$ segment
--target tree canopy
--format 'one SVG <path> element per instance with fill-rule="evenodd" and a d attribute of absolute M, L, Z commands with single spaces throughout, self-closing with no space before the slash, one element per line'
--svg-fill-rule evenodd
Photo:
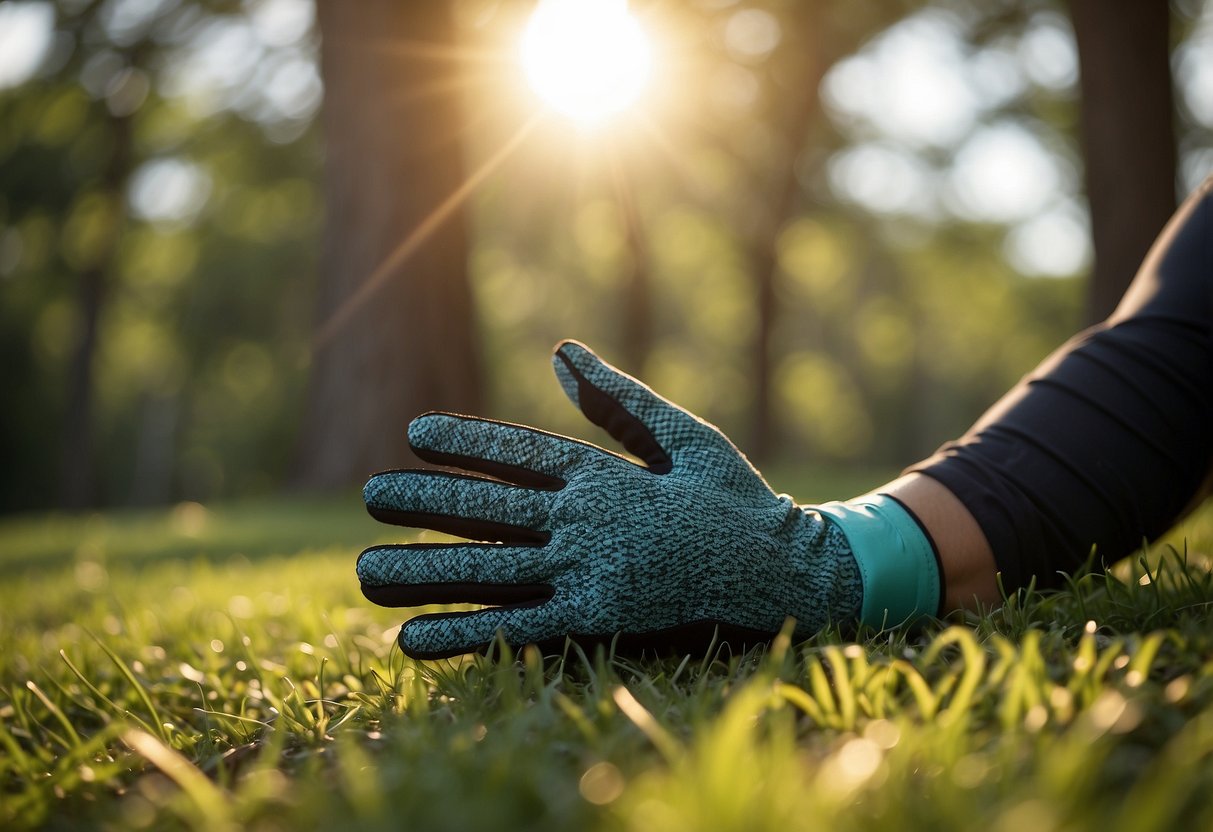
<path fill-rule="evenodd" d="M 525 84 L 516 46 L 533 2 L 466 0 L 433 6 L 450 17 L 447 40 L 361 35 L 350 56 L 378 50 L 398 56 L 399 76 L 343 88 L 411 144 L 440 148 L 469 185 L 455 193 L 468 233 L 441 244 L 446 257 L 466 264 L 467 297 L 484 413 L 563 431 L 584 431 L 544 369 L 549 348 L 561 337 L 581 338 L 668 396 L 718 423 L 760 457 L 791 466 L 808 459 L 886 467 L 909 463 L 960 431 L 1014 380 L 1082 324 L 1092 253 L 1080 128 L 1079 59 L 1069 5 L 1049 0 L 985 3 L 962 0 L 652 0 L 631 5 L 655 45 L 651 84 L 635 110 L 591 130 L 545 110 Z M 335 222 L 318 115 L 325 91 L 314 5 L 308 0 L 18 0 L 0 4 L 0 344 L 8 405 L 0 410 L 0 509 L 215 498 L 278 488 L 296 472 L 318 326 L 331 316 L 318 307 L 326 197 Z M 1213 170 L 1213 6 L 1194 0 L 1170 5 L 1170 53 L 1174 76 L 1174 143 L 1182 193 Z M 441 203 L 403 168 L 392 168 L 383 190 Z M 433 352 L 408 356 L 419 367 L 460 338 L 431 307 Z M 398 121 L 419 100 L 454 106 L 457 121 Z M 351 409 L 384 407 L 392 377 L 348 395 Z M 384 415 L 402 426 L 413 414 L 402 404 Z"/>

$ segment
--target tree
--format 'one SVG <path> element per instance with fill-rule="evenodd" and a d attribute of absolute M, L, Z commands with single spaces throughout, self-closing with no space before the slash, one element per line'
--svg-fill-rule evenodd
<path fill-rule="evenodd" d="M 827 155 L 813 150 L 837 142 L 823 116 L 819 87 L 831 65 L 854 50 L 863 39 L 905 12 L 897 3 L 880 6 L 853 4 L 788 3 L 774 6 L 781 14 L 783 31 L 779 46 L 765 63 L 763 77 L 769 98 L 765 119 L 783 151 L 753 174 L 758 216 L 745 241 L 756 311 L 756 324 L 750 359 L 753 387 L 748 452 L 759 460 L 768 458 L 780 443 L 775 415 L 775 368 L 779 350 L 776 340 L 780 317 L 777 284 L 780 277 L 778 241 L 787 224 L 800 212 L 805 195 L 804 182 L 817 177 Z"/>
<path fill-rule="evenodd" d="M 1113 6 L 1099 0 L 1071 0 L 1070 6 L 1080 62 L 1082 142 L 1095 253 L 1086 314 L 1091 324 L 1106 317 L 1114 308 L 1156 236 L 1175 209 L 1177 158 L 1170 56 L 1170 15 L 1168 4 L 1160 2 L 1121 2 Z"/>
<path fill-rule="evenodd" d="M 472 297 L 467 274 L 467 229 L 463 214 L 454 200 L 464 182 L 459 147 L 462 124 L 456 62 L 440 57 L 454 39 L 449 4 L 367 0 L 354 3 L 320 0 L 321 66 L 326 88 L 323 122 L 326 141 L 325 198 L 327 214 L 321 259 L 318 330 L 298 466 L 303 485 L 328 488 L 364 479 L 369 472 L 404 461 L 407 447 L 404 428 L 408 419 L 431 408 L 476 411 L 481 392 Z"/>
<path fill-rule="evenodd" d="M 763 206 L 764 220 L 748 240 L 748 258 L 751 266 L 757 316 L 752 358 L 754 385 L 749 452 L 758 459 L 767 459 L 777 444 L 777 428 L 774 413 L 774 343 L 778 308 L 776 285 L 779 269 L 777 250 L 779 234 L 797 212 L 802 194 L 798 168 L 809 138 L 822 116 L 818 89 L 827 66 L 823 53 L 822 15 L 815 4 L 805 4 L 787 13 L 786 22 L 792 30 L 785 39 L 784 60 L 791 66 L 781 66 L 783 78 L 773 71 L 772 87 L 779 90 L 779 107 L 773 108 L 771 121 L 786 150 L 786 157 L 774 176 Z"/>
<path fill-rule="evenodd" d="M 267 488 L 281 479 L 293 437 L 302 370 L 298 361 L 310 316 L 317 204 L 311 181 L 319 165 L 310 125 L 321 92 L 312 67 L 311 16 L 303 6 L 293 20 L 259 21 L 254 8 L 233 0 L 146 4 L 64 2 L 17 4 L 40 19 L 47 45 L 22 78 L 0 89 L 0 343 L 10 406 L 0 411 L 0 510 L 198 499 Z"/>

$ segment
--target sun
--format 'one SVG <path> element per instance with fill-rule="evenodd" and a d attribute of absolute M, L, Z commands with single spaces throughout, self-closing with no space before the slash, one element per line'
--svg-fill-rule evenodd
<path fill-rule="evenodd" d="M 628 10 L 626 0 L 540 0 L 527 25 L 521 41 L 521 61 L 528 81 L 536 93 L 554 109 L 585 125 L 596 124 L 624 110 L 639 99 L 648 81 L 652 66 L 652 52 L 649 40 L 638 21 Z"/>

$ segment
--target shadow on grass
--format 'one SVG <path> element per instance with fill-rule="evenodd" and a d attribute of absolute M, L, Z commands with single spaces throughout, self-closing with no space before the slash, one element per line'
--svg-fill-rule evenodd
<path fill-rule="evenodd" d="M 0 576 L 11 577 L 24 573 L 48 571 L 83 562 L 134 564 L 188 558 L 225 559 L 236 555 L 251 559 L 331 548 L 348 548 L 352 555 L 386 534 L 400 539 L 411 532 L 380 526 L 366 514 L 359 495 L 353 492 L 334 496 L 281 496 L 205 506 L 191 501 L 160 509 L 121 510 L 81 514 L 52 513 L 0 519 Z"/>

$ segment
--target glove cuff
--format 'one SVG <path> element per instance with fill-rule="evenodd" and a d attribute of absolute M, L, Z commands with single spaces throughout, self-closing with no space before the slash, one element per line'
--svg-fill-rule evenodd
<path fill-rule="evenodd" d="M 813 507 L 837 525 L 846 537 L 859 568 L 863 584 L 863 597 L 860 614 L 861 623 L 881 629 L 907 624 L 923 617 L 938 614 L 941 600 L 941 571 L 934 543 L 915 516 L 898 501 L 888 495 L 878 494 L 846 502 L 832 502 Z"/>

